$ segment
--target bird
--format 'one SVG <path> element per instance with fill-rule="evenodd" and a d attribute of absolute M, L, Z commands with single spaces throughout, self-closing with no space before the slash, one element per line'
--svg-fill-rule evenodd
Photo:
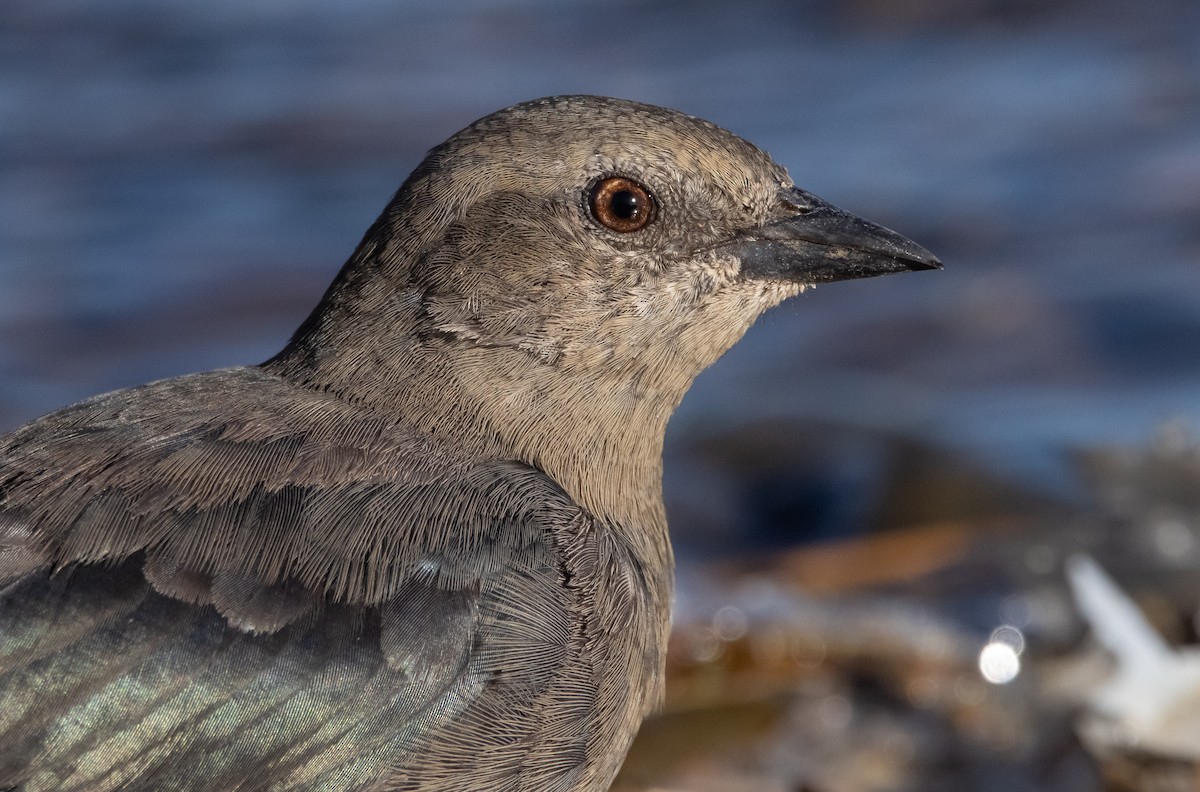
<path fill-rule="evenodd" d="M 899 234 L 850 214 L 800 188 L 766 152 L 718 126 L 681 112 L 620 99 L 578 95 L 536 99 L 487 115 L 433 148 L 392 198 L 283 351 L 261 364 L 188 375 L 103 394 L 50 413 L 0 437 L 0 791 L 343 790 L 589 792 L 608 789 L 642 720 L 662 698 L 674 562 L 661 491 L 664 427 L 697 374 L 729 349 L 765 310 L 820 283 L 942 267 L 935 255 Z"/>

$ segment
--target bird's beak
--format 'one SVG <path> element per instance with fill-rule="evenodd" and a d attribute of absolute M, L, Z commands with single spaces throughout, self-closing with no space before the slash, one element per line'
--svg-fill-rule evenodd
<path fill-rule="evenodd" d="M 790 188 L 781 192 L 781 203 L 796 212 L 779 220 L 745 232 L 722 247 L 740 259 L 743 279 L 780 280 L 810 284 L 866 277 L 909 270 L 942 269 L 942 264 L 932 253 L 904 236 L 844 211 L 802 190 Z"/>

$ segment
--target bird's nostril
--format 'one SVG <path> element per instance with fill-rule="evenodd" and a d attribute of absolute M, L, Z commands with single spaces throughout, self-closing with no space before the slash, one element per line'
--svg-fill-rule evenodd
<path fill-rule="evenodd" d="M 814 206 L 797 201 L 786 199 L 780 199 L 780 208 L 789 214 L 795 214 L 806 215 L 811 213 L 814 209 Z"/>

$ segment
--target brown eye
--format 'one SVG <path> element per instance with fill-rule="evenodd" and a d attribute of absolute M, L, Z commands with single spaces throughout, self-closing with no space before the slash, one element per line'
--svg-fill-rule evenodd
<path fill-rule="evenodd" d="M 637 231 L 643 228 L 653 220 L 655 213 L 655 203 L 649 192 L 644 186 L 629 178 L 618 176 L 611 176 L 601 180 L 592 188 L 589 199 L 592 214 L 603 226 L 620 233 L 627 233 Z"/>

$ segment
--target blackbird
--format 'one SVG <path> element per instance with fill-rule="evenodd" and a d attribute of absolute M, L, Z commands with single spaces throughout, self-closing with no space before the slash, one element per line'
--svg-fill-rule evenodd
<path fill-rule="evenodd" d="M 729 348 L 764 310 L 816 283 L 941 267 L 934 255 L 892 231 L 855 217 L 800 189 L 768 155 L 718 126 L 672 110 L 602 97 L 564 96 L 529 101 L 482 118 L 431 151 L 399 190 L 284 350 L 263 364 L 189 375 L 101 395 L 51 413 L 0 438 L 0 790 L 450 790 L 464 792 L 604 790 L 610 785 L 642 720 L 662 696 L 674 564 L 660 491 L 665 424 L 696 375 Z"/>

